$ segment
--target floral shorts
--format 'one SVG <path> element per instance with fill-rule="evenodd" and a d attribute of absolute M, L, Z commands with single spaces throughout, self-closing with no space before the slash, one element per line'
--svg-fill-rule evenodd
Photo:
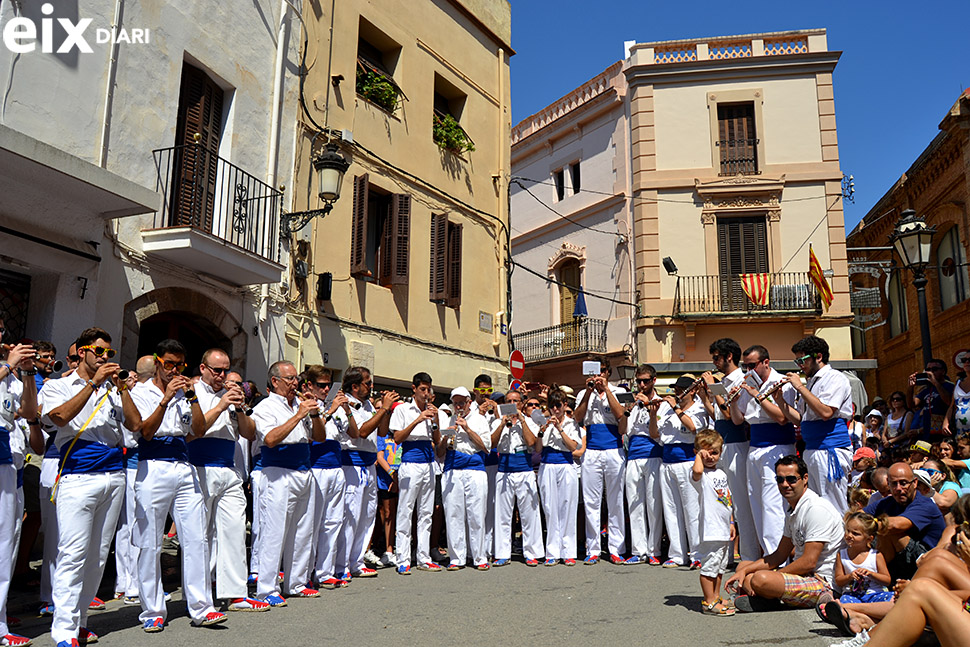
<path fill-rule="evenodd" d="M 816 605 L 820 596 L 825 592 L 831 592 L 831 587 L 825 580 L 818 576 L 805 577 L 791 574 L 783 573 L 785 591 L 781 598 L 782 602 L 791 606 L 810 608 Z"/>

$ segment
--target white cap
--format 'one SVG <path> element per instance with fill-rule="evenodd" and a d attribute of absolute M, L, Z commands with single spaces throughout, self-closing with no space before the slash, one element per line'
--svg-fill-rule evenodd
<path fill-rule="evenodd" d="M 879 418 L 882 419 L 883 415 L 880 411 L 876 409 L 872 409 L 866 414 L 866 418 L 874 416 Z"/>
<path fill-rule="evenodd" d="M 462 396 L 466 398 L 471 398 L 470 393 L 465 386 L 460 386 L 453 389 L 450 395 L 450 400 L 452 400 L 457 396 Z"/>
<path fill-rule="evenodd" d="M 930 473 L 922 469 L 914 469 L 913 472 L 915 477 L 921 482 L 928 487 L 932 487 L 932 483 Z"/>

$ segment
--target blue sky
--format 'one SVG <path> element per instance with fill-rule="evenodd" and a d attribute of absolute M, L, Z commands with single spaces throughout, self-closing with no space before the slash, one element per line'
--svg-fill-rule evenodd
<path fill-rule="evenodd" d="M 845 203 L 847 233 L 910 165 L 938 132 L 938 125 L 964 88 L 970 87 L 970 0 L 908 2 L 857 0 L 813 2 L 634 2 L 622 0 L 512 0 L 512 42 L 517 54 L 511 58 L 512 125 L 533 114 L 623 57 L 623 40 L 648 41 L 825 27 L 829 49 L 844 52 L 835 71 L 835 96 L 842 172 L 854 175 L 856 185 L 855 204 Z"/>

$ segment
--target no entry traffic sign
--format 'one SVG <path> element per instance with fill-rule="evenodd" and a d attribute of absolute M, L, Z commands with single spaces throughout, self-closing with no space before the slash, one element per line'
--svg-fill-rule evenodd
<path fill-rule="evenodd" d="M 521 351 L 515 350 L 510 355 L 509 365 L 512 376 L 517 380 L 523 379 L 525 366 L 524 357 Z"/>

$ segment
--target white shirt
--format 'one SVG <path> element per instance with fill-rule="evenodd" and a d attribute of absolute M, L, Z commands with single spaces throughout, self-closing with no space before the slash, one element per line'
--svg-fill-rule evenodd
<path fill-rule="evenodd" d="M 688 407 L 684 408 L 684 412 L 691 418 L 695 426 L 695 433 L 708 428 L 712 426 L 712 421 L 708 414 L 706 409 L 698 396 L 694 396 L 692 402 Z"/>
<path fill-rule="evenodd" d="M 699 514 L 700 542 L 726 541 L 730 540 L 731 523 L 733 502 L 732 495 L 725 472 L 719 468 L 705 469 L 700 481 L 695 481 L 691 477 L 691 483 L 698 492 L 699 500 Z"/>
<path fill-rule="evenodd" d="M 693 445 L 694 441 L 694 435 L 684 428 L 679 416 L 675 412 L 668 402 L 664 401 L 659 406 L 657 412 L 657 424 L 660 435 L 660 441 L 662 444 L 687 443 Z"/>
<path fill-rule="evenodd" d="M 204 437 L 236 441 L 239 437 L 238 426 L 238 413 L 230 408 L 221 413 L 206 432 Z M 200 379 L 196 384 L 195 389 L 202 411 L 206 413 L 217 406 L 226 392 L 225 387 L 217 392 L 209 385 Z"/>
<path fill-rule="evenodd" d="M 617 419 L 613 414 L 606 392 L 600 393 L 594 390 L 590 396 L 584 421 L 585 426 L 595 424 L 618 425 Z M 585 396 L 586 389 L 582 389 L 577 395 L 575 403 L 575 407 L 579 406 Z M 627 392 L 626 390 L 608 383 L 607 386 L 614 394 Z"/>
<path fill-rule="evenodd" d="M 122 426 L 124 420 L 122 403 L 120 394 L 106 381 L 88 399 L 78 414 L 64 427 L 56 427 L 55 445 L 59 448 L 72 441 L 75 436 L 92 414 L 97 409 L 91 421 L 80 436 L 80 440 L 99 443 L 112 447 L 125 446 L 125 431 Z M 87 380 L 82 378 L 76 372 L 66 377 L 48 380 L 39 396 L 42 409 L 45 413 L 44 420 L 45 424 L 54 425 L 47 414 L 72 399 L 81 389 L 87 389 Z M 97 406 L 106 393 L 110 393 L 99 410 Z"/>
<path fill-rule="evenodd" d="M 418 408 L 414 401 L 399 404 L 392 412 L 390 423 L 390 431 L 394 432 L 402 430 L 408 427 L 421 413 L 421 409 Z M 403 442 L 424 440 L 429 441 L 433 441 L 432 430 L 433 419 L 429 419 L 421 423 L 418 423 L 412 430 L 408 437 Z"/>
<path fill-rule="evenodd" d="M 562 423 L 562 430 L 557 429 L 554 424 L 547 425 L 543 433 L 542 445 L 556 451 L 571 451 L 562 438 L 566 436 L 580 445 L 585 432 L 571 417 L 566 417 Z"/>
<path fill-rule="evenodd" d="M 743 391 L 739 396 L 737 405 L 744 414 L 745 421 L 752 425 L 773 423 L 777 423 L 765 410 L 747 391 Z M 795 405 L 797 393 L 790 384 L 786 384 L 771 396 L 774 400 L 781 396 L 791 407 Z M 763 382 L 759 389 L 759 395 L 768 390 L 785 376 L 771 367 L 768 379 Z"/>
<path fill-rule="evenodd" d="M 811 378 L 807 381 L 807 388 L 825 405 L 838 408 L 835 418 L 852 419 L 852 409 L 851 386 L 847 377 L 826 364 Z M 822 418 L 809 407 L 803 398 L 799 397 L 797 401 L 798 409 L 802 415 L 802 419 L 806 421 L 821 420 Z"/>
<path fill-rule="evenodd" d="M 455 426 L 455 416 L 439 412 L 439 427 L 444 435 L 455 435 L 454 451 L 465 454 L 475 454 L 482 450 L 478 445 L 472 442 L 468 433 L 462 428 Z M 484 452 L 490 451 L 490 428 L 487 419 L 477 411 L 477 406 L 472 403 L 469 413 L 464 419 L 470 429 L 479 436 L 485 447 Z"/>
<path fill-rule="evenodd" d="M 284 397 L 275 393 L 271 393 L 254 407 L 253 417 L 258 437 L 263 445 L 269 432 L 283 424 L 298 413 L 299 407 L 299 400 L 295 397 L 292 404 L 286 401 Z M 310 441 L 311 433 L 310 421 L 308 416 L 295 426 L 278 444 L 286 444 L 306 443 Z"/>
<path fill-rule="evenodd" d="M 795 548 L 794 557 L 795 561 L 802 556 L 807 542 L 821 542 L 823 546 L 814 572 L 834 586 L 834 563 L 843 541 L 844 531 L 842 518 L 831 503 L 811 490 L 807 488 L 793 510 L 787 510 L 783 535 L 791 539 Z"/>
<path fill-rule="evenodd" d="M 743 369 L 737 368 L 729 374 L 725 375 L 721 382 L 729 394 L 733 389 L 741 384 L 745 378 L 746 373 Z M 730 415 L 724 413 L 714 401 L 715 416 L 715 420 L 731 420 Z"/>
<path fill-rule="evenodd" d="M 184 392 L 180 389 L 167 405 L 161 422 L 153 437 L 174 437 L 191 435 L 192 431 L 191 425 L 192 419 L 191 405 L 185 397 Z M 164 392 L 155 385 L 154 380 L 149 380 L 135 386 L 131 391 L 131 396 L 143 420 L 147 420 L 160 404 L 164 396 Z"/>
<path fill-rule="evenodd" d="M 12 372 L 8 372 L 8 375 L 2 380 L 0 380 L 0 426 L 11 432 L 14 428 L 14 424 L 17 412 L 20 407 L 20 403 L 23 391 L 23 384 Z M 37 398 L 41 398 L 40 393 Z"/>
<path fill-rule="evenodd" d="M 370 400 L 360 401 L 352 395 L 347 394 L 347 398 L 351 404 L 351 412 L 354 418 L 358 430 L 376 414 L 376 409 Z M 375 429 L 368 436 L 349 440 L 348 446 L 345 448 L 342 441 L 342 448 L 353 450 L 373 453 L 377 452 L 376 438 L 380 430 Z M 354 408 L 354 404 L 360 404 L 359 408 Z"/>
<path fill-rule="evenodd" d="M 499 425 L 502 429 L 496 448 L 500 454 L 530 453 L 531 449 L 525 444 L 523 428 L 520 419 L 516 419 L 511 427 L 507 427 L 501 418 L 497 418 L 493 424 L 492 429 L 492 434 Z M 525 416 L 522 416 L 528 429 L 535 435 L 538 433 L 538 427 L 532 419 Z"/>

